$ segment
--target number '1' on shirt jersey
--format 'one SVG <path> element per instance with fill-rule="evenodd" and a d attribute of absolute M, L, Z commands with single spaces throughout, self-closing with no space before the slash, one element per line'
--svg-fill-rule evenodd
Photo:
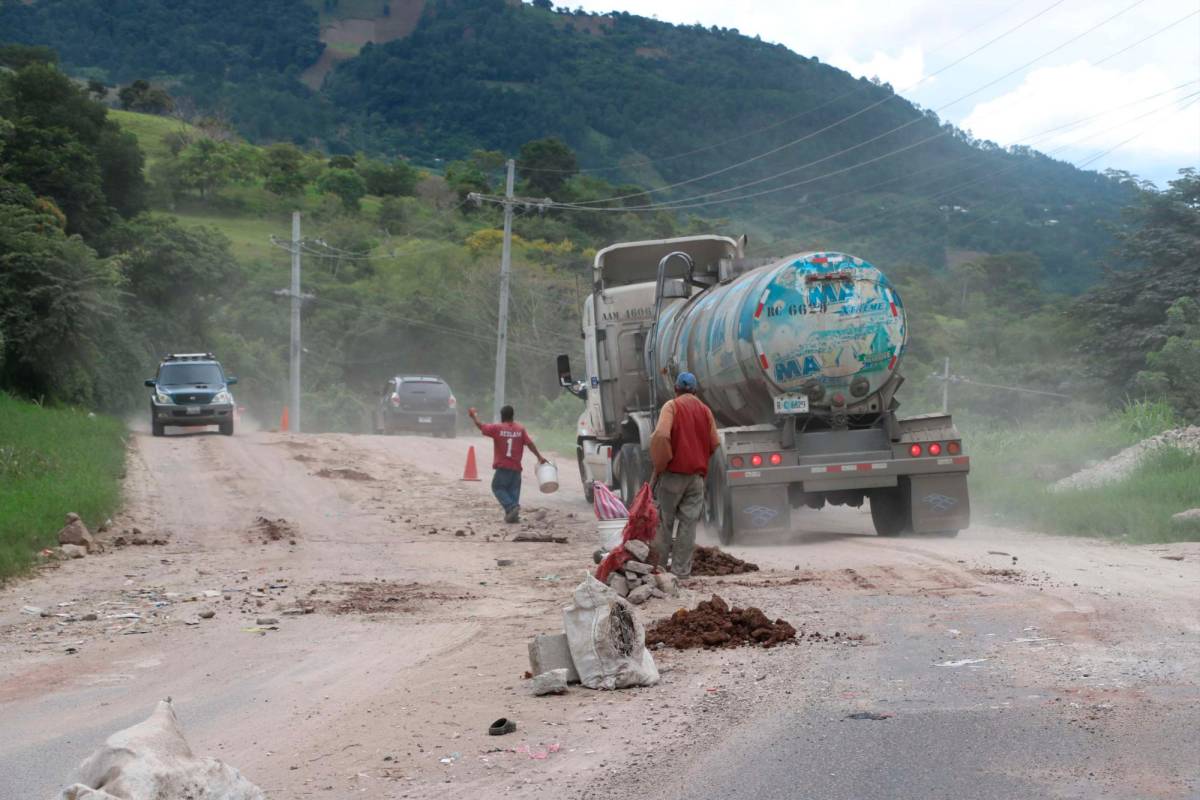
<path fill-rule="evenodd" d="M 521 424 L 513 422 L 504 422 L 496 424 L 486 424 L 482 426 L 482 431 L 485 436 L 494 439 L 494 448 L 493 469 L 522 470 L 521 462 L 524 447 L 529 441 L 528 433 Z"/>

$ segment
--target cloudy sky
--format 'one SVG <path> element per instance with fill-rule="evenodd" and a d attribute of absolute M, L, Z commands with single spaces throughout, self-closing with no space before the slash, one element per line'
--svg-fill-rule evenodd
<path fill-rule="evenodd" d="M 1078 165 L 1112 149 L 1086 166 L 1129 170 L 1162 186 L 1183 166 L 1200 166 L 1200 71 L 1200 0 L 837 0 L 574 0 L 560 4 L 595 12 L 620 10 L 678 23 L 734 28 L 865 77 L 879 76 L 906 97 L 983 138 L 1005 145 L 1027 144 Z"/>

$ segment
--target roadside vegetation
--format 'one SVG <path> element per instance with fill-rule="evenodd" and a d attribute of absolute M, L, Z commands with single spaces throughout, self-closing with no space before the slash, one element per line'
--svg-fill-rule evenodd
<path fill-rule="evenodd" d="M 120 500 L 120 481 L 124 473 L 125 431 L 123 424 L 115 418 L 68 408 L 47 408 L 0 393 L 0 582 L 30 566 L 40 549 L 56 545 L 55 534 L 63 525 L 66 512 L 76 512 L 92 530 L 117 510 Z"/>

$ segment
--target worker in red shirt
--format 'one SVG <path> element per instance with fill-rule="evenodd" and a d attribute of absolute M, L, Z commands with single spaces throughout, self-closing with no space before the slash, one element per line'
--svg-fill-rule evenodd
<path fill-rule="evenodd" d="M 676 397 L 664 404 L 650 442 L 651 457 L 654 465 L 654 483 L 659 512 L 659 525 L 654 546 L 659 566 L 670 571 L 681 578 L 690 576 L 695 540 L 695 531 L 703 506 L 707 470 L 710 458 L 721 444 L 712 412 L 695 394 L 698 388 L 695 376 L 688 371 L 677 375 L 675 386 Z"/>
<path fill-rule="evenodd" d="M 513 523 L 519 522 L 521 479 L 523 450 L 527 445 L 537 459 L 539 464 L 546 463 L 546 459 L 542 456 L 525 428 L 514 420 L 514 408 L 506 404 L 500 411 L 501 422 L 497 424 L 484 424 L 479 421 L 475 407 L 469 409 L 469 416 L 483 435 L 494 439 L 494 450 L 493 467 L 495 471 L 491 486 L 493 493 L 505 511 L 504 522 Z"/>

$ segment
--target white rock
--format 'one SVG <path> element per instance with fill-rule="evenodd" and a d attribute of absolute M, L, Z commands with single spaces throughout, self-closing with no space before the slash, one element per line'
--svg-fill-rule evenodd
<path fill-rule="evenodd" d="M 530 687 L 531 693 L 535 696 L 540 696 L 552 694 L 563 694 L 567 692 L 568 669 L 559 668 L 544 672 L 536 676 L 531 680 Z"/>
<path fill-rule="evenodd" d="M 624 545 L 625 550 L 638 562 L 644 562 L 649 558 L 650 547 L 646 542 L 639 540 L 629 540 Z"/>
<path fill-rule="evenodd" d="M 61 546 L 60 550 L 63 556 L 73 559 L 83 558 L 87 553 L 87 548 L 79 545 L 69 544 L 65 544 Z"/>
<path fill-rule="evenodd" d="M 650 598 L 655 590 L 653 586 L 643 585 L 631 590 L 627 599 L 632 603 L 636 605 L 640 605 Z"/>

